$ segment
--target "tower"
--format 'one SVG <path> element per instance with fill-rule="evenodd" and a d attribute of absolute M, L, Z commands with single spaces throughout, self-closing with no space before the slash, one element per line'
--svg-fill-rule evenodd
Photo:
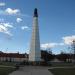
<path fill-rule="evenodd" d="M 41 61 L 41 57 L 40 44 L 39 33 L 38 20 L 38 15 L 37 8 L 35 8 L 34 11 L 33 20 L 33 24 L 32 35 L 30 47 L 29 60 L 29 61 L 33 62 L 37 62 Z"/>

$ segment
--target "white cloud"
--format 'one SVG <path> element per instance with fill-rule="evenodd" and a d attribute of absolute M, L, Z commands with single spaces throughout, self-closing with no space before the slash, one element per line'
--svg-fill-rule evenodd
<path fill-rule="evenodd" d="M 29 30 L 31 29 L 27 26 L 22 26 L 21 29 L 24 30 Z"/>
<path fill-rule="evenodd" d="M 16 19 L 17 23 L 19 23 L 23 20 L 20 18 L 18 18 Z"/>
<path fill-rule="evenodd" d="M 69 45 L 72 44 L 72 41 L 75 40 L 75 35 L 71 35 L 73 36 L 66 36 L 61 39 L 63 39 L 65 44 Z"/>
<path fill-rule="evenodd" d="M 31 17 L 31 16 L 26 14 L 22 14 L 20 9 L 17 9 L 7 8 L 4 10 L 0 10 L 0 15 L 11 15 L 22 16 L 27 17 Z"/>
<path fill-rule="evenodd" d="M 7 30 L 7 28 L 1 24 L 0 25 L 0 32 L 8 31 Z"/>
<path fill-rule="evenodd" d="M 7 34 L 7 35 L 12 36 L 12 35 L 9 30 L 9 28 L 13 28 L 13 26 L 9 23 L 0 23 L 0 32 Z"/>
<path fill-rule="evenodd" d="M 10 15 L 15 14 L 13 15 L 20 13 L 20 10 L 19 9 L 15 9 L 7 8 L 5 11 L 6 13 Z"/>
<path fill-rule="evenodd" d="M 63 46 L 65 44 L 61 43 L 44 43 L 46 44 L 41 44 L 41 48 L 47 49 L 48 48 L 52 48 L 58 46 Z"/>
<path fill-rule="evenodd" d="M 6 4 L 2 2 L 0 2 L 0 6 L 5 6 Z"/>
<path fill-rule="evenodd" d="M 58 44 L 54 43 L 44 43 L 46 44 L 41 44 L 41 48 L 44 48 L 45 49 L 54 47 Z"/>
<path fill-rule="evenodd" d="M 11 26 L 12 23 L 4 23 L 2 24 L 6 27 L 13 28 L 12 24 Z"/>

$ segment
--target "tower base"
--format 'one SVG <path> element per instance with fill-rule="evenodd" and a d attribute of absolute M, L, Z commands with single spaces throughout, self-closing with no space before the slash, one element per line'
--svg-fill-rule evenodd
<path fill-rule="evenodd" d="M 40 66 L 41 65 L 41 61 L 30 61 L 29 64 L 35 66 Z"/>

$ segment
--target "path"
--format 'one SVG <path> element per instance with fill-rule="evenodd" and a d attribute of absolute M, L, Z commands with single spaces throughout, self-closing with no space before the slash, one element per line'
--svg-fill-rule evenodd
<path fill-rule="evenodd" d="M 44 67 L 36 66 L 26 66 L 19 69 L 19 70 L 14 72 L 8 75 L 54 75 L 52 73 L 48 71 L 48 67 Z"/>

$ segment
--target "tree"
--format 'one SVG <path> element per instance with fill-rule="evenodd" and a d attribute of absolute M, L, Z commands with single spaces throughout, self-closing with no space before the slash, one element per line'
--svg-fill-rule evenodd
<path fill-rule="evenodd" d="M 71 45 L 72 51 L 72 59 L 74 63 L 75 61 L 75 40 L 73 40 Z"/>
<path fill-rule="evenodd" d="M 48 62 L 46 61 L 51 61 L 54 57 L 53 53 L 52 55 L 51 52 L 49 52 L 45 50 L 41 50 L 41 57 L 44 61 Z"/>

